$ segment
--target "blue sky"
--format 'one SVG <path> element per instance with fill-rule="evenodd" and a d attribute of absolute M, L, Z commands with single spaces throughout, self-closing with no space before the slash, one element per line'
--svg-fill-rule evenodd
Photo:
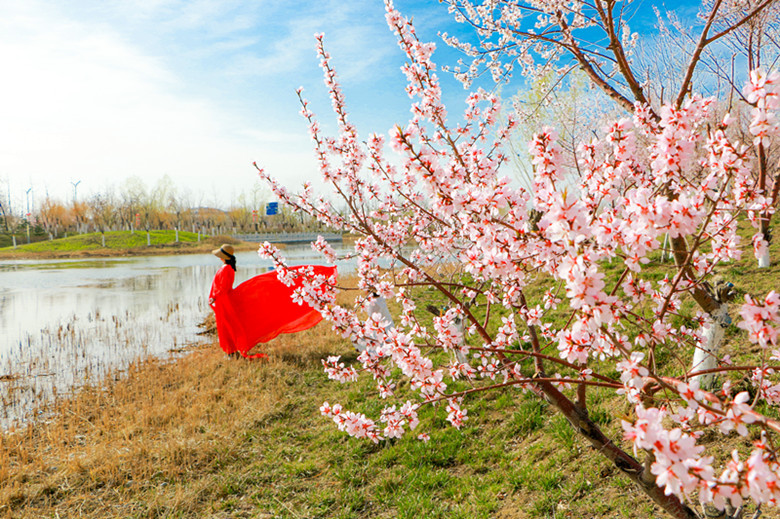
<path fill-rule="evenodd" d="M 251 163 L 256 160 L 291 189 L 317 177 L 312 147 L 294 90 L 301 85 L 326 130 L 333 120 L 314 48 L 314 33 L 325 32 L 326 44 L 341 78 L 352 118 L 364 136 L 371 132 L 386 133 L 394 124 L 407 122 L 409 105 L 400 68 L 404 57 L 386 26 L 382 0 L 134 0 L 3 0 L 0 4 L 0 121 L 0 198 L 5 204 L 9 191 L 17 212 L 25 202 L 25 191 L 31 188 L 37 205 L 47 193 L 61 200 L 72 200 L 74 182 L 79 181 L 78 198 L 121 187 L 128 177 L 140 177 L 149 189 L 167 174 L 177 187 L 188 192 L 191 204 L 223 206 L 258 184 Z M 437 42 L 436 62 L 452 63 L 457 55 L 438 40 L 437 31 L 461 31 L 438 0 L 396 0 L 396 6 L 405 16 L 412 16 L 421 39 Z M 465 93 L 460 84 L 441 73 L 451 112 L 459 109 Z"/>
<path fill-rule="evenodd" d="M 0 5 L 0 64 L 5 79 L 0 82 L 0 192 L 5 203 L 9 188 L 14 205 L 26 204 L 26 190 L 32 187 L 36 205 L 48 194 L 70 202 L 76 180 L 79 199 L 112 186 L 117 189 L 131 176 L 140 177 L 149 188 L 167 174 L 179 188 L 189 190 L 192 202 L 223 205 L 257 183 L 252 161 L 258 161 L 291 188 L 317 176 L 312 149 L 294 89 L 302 86 L 326 129 L 332 119 L 314 48 L 314 33 L 322 32 L 344 85 L 350 109 L 362 132 L 384 132 L 407 119 L 408 105 L 399 68 L 404 59 L 386 24 L 381 0 L 285 1 L 176 0 L 102 1 L 4 0 Z M 421 35 L 433 40 L 443 21 L 451 24 L 445 8 L 437 2 L 401 1 L 396 6 L 414 17 Z M 463 95 L 462 86 L 451 84 L 454 95 Z"/>

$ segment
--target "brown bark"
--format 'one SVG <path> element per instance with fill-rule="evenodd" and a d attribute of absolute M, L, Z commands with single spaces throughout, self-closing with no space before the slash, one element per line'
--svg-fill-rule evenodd
<path fill-rule="evenodd" d="M 689 280 L 694 280 L 695 278 L 688 262 L 688 254 L 687 243 L 683 237 L 677 237 L 671 239 L 673 254 L 677 268 L 682 270 L 684 277 Z M 694 299 L 704 311 L 711 314 L 720 307 L 720 303 L 705 289 L 701 285 L 697 284 L 692 291 L 692 295 Z"/>
<path fill-rule="evenodd" d="M 655 479 L 652 474 L 648 474 L 645 466 L 620 448 L 604 435 L 600 428 L 588 418 L 587 413 L 573 403 L 549 382 L 539 382 L 538 386 L 547 398 L 566 418 L 578 433 L 587 439 L 596 450 L 612 462 L 621 472 L 627 476 L 647 495 L 659 506 L 672 517 L 676 519 L 699 519 L 698 514 L 674 495 L 665 495 L 663 490 L 655 484 Z"/>
<path fill-rule="evenodd" d="M 621 74 L 624 78 L 636 101 L 643 105 L 650 105 L 645 96 L 639 81 L 635 78 L 628 59 L 626 56 L 615 26 L 612 10 L 613 6 L 611 2 L 607 2 L 607 7 L 605 10 L 600 2 L 596 2 L 595 6 L 600 16 L 604 22 L 610 42 L 608 48 L 614 55 Z M 634 109 L 632 104 L 631 110 Z"/>
<path fill-rule="evenodd" d="M 675 107 L 679 109 L 682 105 L 686 96 L 691 89 L 691 83 L 694 72 L 704 49 L 708 45 L 707 35 L 715 19 L 716 15 L 722 0 L 716 0 L 710 13 L 697 45 L 690 60 L 679 92 L 675 102 Z"/>
<path fill-rule="evenodd" d="M 629 112 L 634 112 L 634 105 L 632 101 L 620 93 L 601 76 L 594 68 L 592 64 L 583 51 L 575 45 L 563 45 L 574 57 L 580 65 L 580 67 L 593 82 L 604 92 L 610 97 L 619 103 L 623 108 Z M 568 32 L 569 28 L 564 19 L 560 18 L 559 25 L 564 32 Z"/>
<path fill-rule="evenodd" d="M 759 174 L 758 187 L 762 192 L 766 192 L 767 180 L 768 173 L 767 169 L 768 167 L 767 163 L 766 150 L 762 143 L 758 143 L 758 150 Z M 761 215 L 760 224 L 760 231 L 763 235 L 764 239 L 768 239 L 771 214 L 767 211 Z M 776 192 L 777 185 L 777 181 L 774 187 Z"/>

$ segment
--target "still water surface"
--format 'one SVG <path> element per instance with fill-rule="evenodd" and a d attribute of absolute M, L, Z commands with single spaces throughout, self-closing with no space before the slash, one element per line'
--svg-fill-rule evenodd
<path fill-rule="evenodd" d="M 31 419 L 38 407 L 86 383 L 95 382 L 126 367 L 135 360 L 149 356 L 167 357 L 181 354 L 183 346 L 201 341 L 198 325 L 209 313 L 208 294 L 213 277 L 222 262 L 211 254 L 67 260 L 19 260 L 0 263 L 0 397 L 3 405 L 0 414 L 0 428 Z M 236 284 L 271 269 L 271 261 L 259 258 L 255 252 L 237 253 Z M 323 264 L 322 257 L 314 253 L 309 245 L 285 248 L 284 253 L 290 265 L 313 263 Z M 353 269 L 351 264 L 339 264 L 340 274 Z"/>

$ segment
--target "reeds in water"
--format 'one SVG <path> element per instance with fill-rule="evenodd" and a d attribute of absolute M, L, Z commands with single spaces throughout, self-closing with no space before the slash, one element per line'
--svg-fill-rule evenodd
<path fill-rule="evenodd" d="M 203 300 L 185 305 L 175 301 L 167 303 L 161 311 L 127 310 L 121 313 L 107 316 L 97 310 L 82 317 L 73 314 L 68 320 L 44 328 L 34 333 L 26 333 L 13 349 L 0 352 L 0 401 L 4 404 L 0 413 L 0 429 L 9 429 L 47 416 L 46 408 L 56 403 L 57 399 L 69 397 L 80 388 L 116 375 L 127 369 L 129 365 L 152 355 L 164 358 L 183 353 L 182 344 L 199 343 L 196 324 L 205 312 Z"/>

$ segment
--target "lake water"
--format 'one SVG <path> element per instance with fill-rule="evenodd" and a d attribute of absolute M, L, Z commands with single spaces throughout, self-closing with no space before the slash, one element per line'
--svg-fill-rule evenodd
<path fill-rule="evenodd" d="M 211 254 L 65 260 L 21 260 L 0 262 L 0 395 L 3 405 L 0 415 L 0 427 L 29 420 L 42 404 L 64 394 L 85 383 L 95 382 L 126 367 L 135 360 L 149 356 L 169 357 L 182 353 L 184 346 L 204 340 L 198 334 L 198 325 L 211 311 L 208 306 L 208 294 L 213 277 L 222 263 Z M 237 253 L 236 284 L 269 270 L 272 264 L 253 252 Z M 284 248 L 289 265 L 324 263 L 308 244 Z M 339 272 L 354 270 L 353 265 L 339 263 Z"/>

